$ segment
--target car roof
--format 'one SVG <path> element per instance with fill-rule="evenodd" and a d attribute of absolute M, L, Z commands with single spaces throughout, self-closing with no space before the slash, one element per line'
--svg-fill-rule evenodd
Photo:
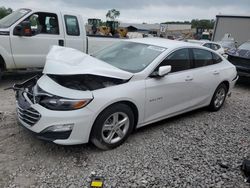
<path fill-rule="evenodd" d="M 70 14 L 74 15 L 81 16 L 79 12 L 75 11 L 77 12 L 75 12 L 71 10 L 67 11 L 53 8 L 48 8 L 44 9 L 46 8 L 29 7 L 21 7 L 23 8 L 19 8 L 18 10 L 23 9 L 27 9 L 32 11 L 33 12 L 42 12 L 53 13 L 57 13 Z"/>
<path fill-rule="evenodd" d="M 169 49 L 171 49 L 181 47 L 191 47 L 196 46 L 194 47 L 201 46 L 196 44 L 185 42 L 179 41 L 166 39 L 164 38 L 159 38 L 153 37 L 155 38 L 143 38 L 129 39 L 128 41 L 140 43 L 145 44 L 157 46 L 162 47 Z"/>

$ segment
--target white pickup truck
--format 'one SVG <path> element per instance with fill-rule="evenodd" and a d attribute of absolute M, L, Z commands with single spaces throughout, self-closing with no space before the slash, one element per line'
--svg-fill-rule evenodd
<path fill-rule="evenodd" d="M 16 11 L 0 20 L 0 78 L 3 71 L 33 68 L 42 68 L 44 65 L 46 56 L 49 51 L 51 46 L 56 45 L 74 48 L 90 54 L 122 39 L 109 38 L 87 37 L 86 36 L 85 26 L 81 15 L 67 12 L 23 8 Z"/>

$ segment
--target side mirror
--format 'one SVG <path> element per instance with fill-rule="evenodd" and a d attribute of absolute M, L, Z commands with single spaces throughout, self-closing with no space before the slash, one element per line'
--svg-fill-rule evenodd
<path fill-rule="evenodd" d="M 171 66 L 167 65 L 169 66 L 163 66 L 159 67 L 159 69 L 150 74 L 152 75 L 148 76 L 152 78 L 162 77 L 168 74 L 171 70 Z"/>
<path fill-rule="evenodd" d="M 22 28 L 23 30 L 22 25 L 18 24 L 20 25 L 17 25 L 14 29 L 13 34 L 18 36 L 22 36 Z"/>
<path fill-rule="evenodd" d="M 171 66 L 167 65 L 169 66 L 163 66 L 159 67 L 158 74 L 161 78 L 162 77 L 168 74 L 171 70 Z"/>
<path fill-rule="evenodd" d="M 32 36 L 31 24 L 30 21 L 23 21 L 22 23 L 18 25 L 14 28 L 14 33 L 12 34 L 16 35 L 21 36 L 28 36 L 26 37 L 31 36 Z"/>

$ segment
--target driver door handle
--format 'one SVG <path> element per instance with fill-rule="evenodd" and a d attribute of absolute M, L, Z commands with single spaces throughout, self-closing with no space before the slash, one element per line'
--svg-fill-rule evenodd
<path fill-rule="evenodd" d="M 187 76 L 185 80 L 186 81 L 192 81 L 194 79 L 192 77 L 188 76 Z"/>
<path fill-rule="evenodd" d="M 215 75 L 219 75 L 220 74 L 219 71 L 214 71 L 213 74 Z"/>
<path fill-rule="evenodd" d="M 58 43 L 59 46 L 64 46 L 64 40 L 59 40 Z"/>

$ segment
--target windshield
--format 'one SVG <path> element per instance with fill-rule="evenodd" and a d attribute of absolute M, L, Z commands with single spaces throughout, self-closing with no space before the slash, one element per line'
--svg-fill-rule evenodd
<path fill-rule="evenodd" d="M 150 63 L 164 51 L 166 50 L 166 48 L 150 45 L 132 42 L 127 42 L 122 41 L 124 42 L 119 42 L 93 55 L 95 57 L 109 64 L 118 68 L 132 73 L 136 73 L 141 71 L 145 69 Z"/>
<path fill-rule="evenodd" d="M 246 42 L 244 43 L 238 47 L 240 48 L 238 49 L 250 50 L 250 42 Z"/>
<path fill-rule="evenodd" d="M 26 9 L 20 9 L 16 11 L 1 19 L 0 22 L 0 26 L 1 28 L 5 28 L 9 27 L 25 15 L 31 11 L 32 10 Z"/>

